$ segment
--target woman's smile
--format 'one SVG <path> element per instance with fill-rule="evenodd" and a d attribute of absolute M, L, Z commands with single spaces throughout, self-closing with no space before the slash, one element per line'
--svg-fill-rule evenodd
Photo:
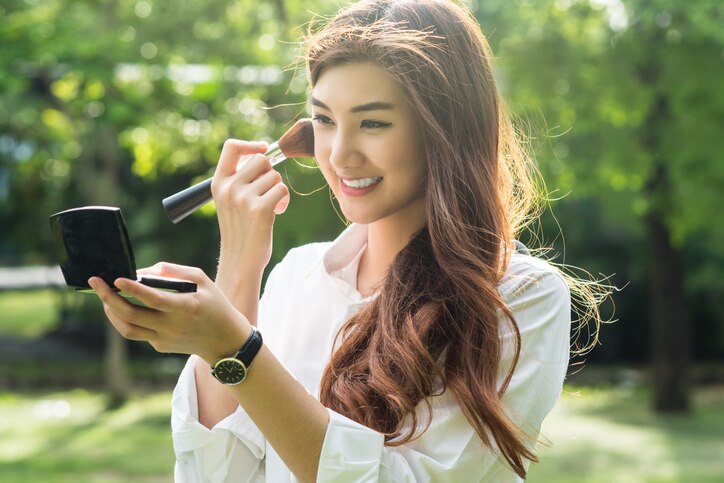
<path fill-rule="evenodd" d="M 426 156 L 423 148 L 418 120 L 401 85 L 379 66 L 362 61 L 332 66 L 322 72 L 313 90 L 312 97 L 316 159 L 345 216 L 353 222 L 368 224 L 384 219 L 422 226 L 425 219 Z"/>
<path fill-rule="evenodd" d="M 350 196 L 362 196 L 374 190 L 383 179 L 383 177 L 371 177 L 369 178 L 340 178 L 340 187 L 342 192 Z"/>

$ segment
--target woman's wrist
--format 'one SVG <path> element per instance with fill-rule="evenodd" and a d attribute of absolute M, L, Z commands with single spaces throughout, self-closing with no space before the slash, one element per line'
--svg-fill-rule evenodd
<path fill-rule="evenodd" d="M 237 310 L 243 314 L 255 325 L 256 314 L 261 288 L 261 273 L 242 271 L 233 272 L 220 270 L 216 278 L 215 283 Z"/>
<path fill-rule="evenodd" d="M 222 358 L 234 357 L 248 339 L 251 334 L 251 325 L 247 322 L 237 324 L 234 330 L 219 337 L 216 345 L 207 352 L 203 354 L 198 354 L 201 359 L 212 368 Z"/>
<path fill-rule="evenodd" d="M 222 247 L 220 251 L 218 267 L 218 272 L 230 271 L 234 273 L 243 272 L 248 275 L 257 275 L 260 277 L 269 262 L 266 257 L 247 253 L 243 250 L 226 250 Z"/>
<path fill-rule="evenodd" d="M 253 294 L 258 298 L 261 285 L 261 280 L 263 271 L 241 269 L 237 270 L 231 270 L 219 269 L 214 283 L 223 291 L 227 298 L 232 299 L 235 295 L 242 294 Z"/>

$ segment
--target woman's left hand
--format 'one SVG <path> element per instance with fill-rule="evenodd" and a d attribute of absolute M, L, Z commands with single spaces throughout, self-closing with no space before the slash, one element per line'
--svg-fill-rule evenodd
<path fill-rule="evenodd" d="M 88 281 L 103 303 L 105 313 L 118 332 L 126 339 L 148 341 L 157 351 L 199 355 L 212 365 L 219 359 L 235 354 L 251 332 L 251 327 L 247 319 L 236 310 L 220 290 L 200 269 L 166 263 L 161 263 L 143 271 L 147 274 L 154 274 L 189 280 L 197 284 L 197 293 L 173 293 L 149 287 L 128 279 L 119 279 L 114 282 L 116 287 L 141 302 L 145 307 L 136 305 L 126 300 L 114 291 L 100 278 L 94 276 Z"/>

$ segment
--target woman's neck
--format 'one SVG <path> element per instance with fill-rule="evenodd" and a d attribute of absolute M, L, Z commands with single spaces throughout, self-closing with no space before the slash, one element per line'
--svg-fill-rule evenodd
<path fill-rule="evenodd" d="M 414 234 L 418 232 L 423 225 L 422 223 L 398 223 L 391 220 L 381 220 L 368 225 L 368 235 L 367 246 L 360 260 L 357 277 L 358 291 L 365 296 L 371 295 L 381 284 L 389 268 L 397 254 L 408 244 Z"/>

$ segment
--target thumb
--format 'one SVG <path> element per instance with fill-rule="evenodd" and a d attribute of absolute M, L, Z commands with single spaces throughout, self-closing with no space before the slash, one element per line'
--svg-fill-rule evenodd
<path fill-rule="evenodd" d="M 153 275 L 165 277 L 175 278 L 192 281 L 198 284 L 202 283 L 209 278 L 200 268 L 181 265 L 165 262 L 160 262 L 150 267 L 137 270 L 137 274 L 148 275 Z"/>
<path fill-rule="evenodd" d="M 283 199 L 279 201 L 279 202 L 274 209 L 274 213 L 278 215 L 279 215 L 285 212 L 289 205 L 290 201 L 290 196 L 286 195 Z"/>

